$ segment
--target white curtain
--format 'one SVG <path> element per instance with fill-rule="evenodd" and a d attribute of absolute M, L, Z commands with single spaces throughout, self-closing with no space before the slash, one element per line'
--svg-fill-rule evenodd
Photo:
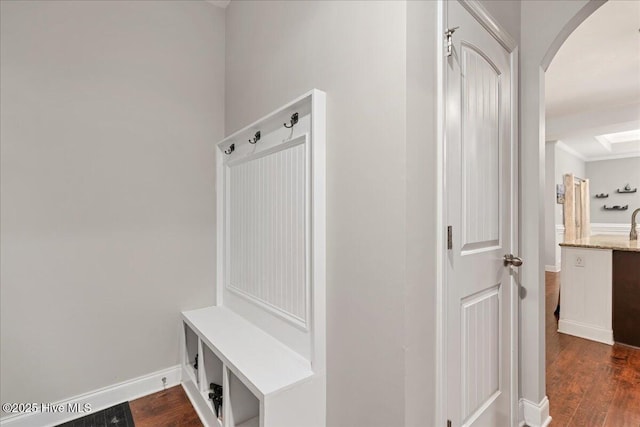
<path fill-rule="evenodd" d="M 565 193 L 564 212 L 565 240 L 572 240 L 590 236 L 590 209 L 589 180 L 577 178 L 572 174 L 564 174 Z"/>
<path fill-rule="evenodd" d="M 590 236 L 591 232 L 590 227 L 590 208 L 589 185 L 589 179 L 585 179 L 580 181 L 579 187 L 581 196 L 580 199 L 580 205 L 579 228 L 580 232 L 577 236 L 578 238 L 582 238 Z"/>

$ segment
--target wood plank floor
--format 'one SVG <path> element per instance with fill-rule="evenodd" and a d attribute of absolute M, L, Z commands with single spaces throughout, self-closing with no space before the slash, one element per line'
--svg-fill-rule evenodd
<path fill-rule="evenodd" d="M 602 427 L 640 427 L 640 349 L 617 345 L 611 346 L 563 334 L 557 333 L 557 321 L 553 314 L 558 300 L 559 273 L 546 273 L 546 365 L 547 395 L 550 401 L 550 414 L 553 420 L 551 426 Z"/>
<path fill-rule="evenodd" d="M 129 402 L 134 421 L 136 427 L 202 427 L 200 420 L 185 392 L 181 385 L 178 385 L 167 389 Z"/>

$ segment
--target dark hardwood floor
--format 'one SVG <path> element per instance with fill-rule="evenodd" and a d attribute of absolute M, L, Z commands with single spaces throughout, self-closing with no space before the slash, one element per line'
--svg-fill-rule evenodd
<path fill-rule="evenodd" d="M 181 385 L 178 385 L 167 389 L 129 402 L 134 421 L 136 427 L 202 427 L 200 420 L 185 392 Z"/>
<path fill-rule="evenodd" d="M 557 333 L 557 321 L 553 314 L 558 300 L 559 273 L 546 273 L 546 384 L 547 395 L 550 401 L 550 414 L 553 420 L 551 426 L 601 427 L 640 427 L 640 349 L 633 348 L 616 344 L 611 346 L 563 334 Z"/>

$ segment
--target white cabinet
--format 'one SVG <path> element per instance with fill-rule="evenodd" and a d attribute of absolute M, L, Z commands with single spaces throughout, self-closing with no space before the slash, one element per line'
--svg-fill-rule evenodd
<path fill-rule="evenodd" d="M 562 260 L 560 292 L 560 317 L 557 331 L 607 344 L 613 344 L 612 316 L 612 250 L 578 247 L 562 246 Z"/>
<path fill-rule="evenodd" d="M 182 347 L 183 385 L 205 425 L 219 427 L 320 427 L 326 424 L 325 196 L 325 93 L 313 90 L 218 143 L 216 152 L 217 244 L 216 298 L 212 306 L 182 312 L 183 343 Z M 216 416 L 216 406 L 209 396 L 211 383 L 222 386 L 222 408 Z"/>

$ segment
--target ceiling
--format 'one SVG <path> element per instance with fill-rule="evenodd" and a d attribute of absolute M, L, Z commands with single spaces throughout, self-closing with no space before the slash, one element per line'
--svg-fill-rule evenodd
<path fill-rule="evenodd" d="M 597 10 L 572 33 L 555 56 L 546 73 L 546 102 L 547 140 L 560 140 L 587 161 L 623 157 L 640 156 L 640 132 L 631 132 L 640 129 L 640 0 L 610 0 Z"/>
<path fill-rule="evenodd" d="M 205 0 L 205 1 L 214 5 L 222 8 L 226 8 L 230 2 L 230 0 Z"/>

